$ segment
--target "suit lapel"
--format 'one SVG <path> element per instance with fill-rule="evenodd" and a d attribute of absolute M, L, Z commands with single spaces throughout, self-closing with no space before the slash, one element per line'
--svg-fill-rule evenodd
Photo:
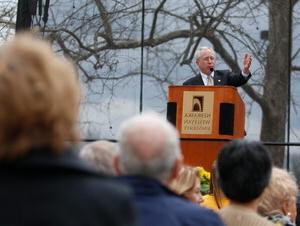
<path fill-rule="evenodd" d="M 197 84 L 202 85 L 204 85 L 204 82 L 203 82 L 201 74 L 199 73 L 197 77 L 196 76 L 197 80 Z"/>
<path fill-rule="evenodd" d="M 221 86 L 219 85 L 223 85 L 221 77 L 219 73 L 217 72 L 219 71 L 215 71 L 214 76 L 213 80 L 214 78 L 214 85 Z"/>

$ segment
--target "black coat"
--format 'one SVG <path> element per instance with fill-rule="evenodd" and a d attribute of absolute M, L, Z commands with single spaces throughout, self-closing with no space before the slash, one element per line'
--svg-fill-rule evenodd
<path fill-rule="evenodd" d="M 215 70 L 214 73 L 214 85 L 217 86 L 227 85 L 230 86 L 234 86 L 236 87 L 244 85 L 250 79 L 251 75 L 251 73 L 246 77 L 241 74 L 242 73 L 237 74 L 233 73 L 228 70 Z M 202 79 L 201 74 L 199 74 L 187 80 L 182 84 L 184 85 L 204 85 L 204 83 Z"/>
<path fill-rule="evenodd" d="M 5 161 L 0 161 L 0 225 L 11 226 L 75 226 L 130 226 L 135 225 L 135 213 L 132 205 L 130 192 L 127 187 L 111 179 L 99 175 L 81 162 L 77 155 L 71 151 L 67 151 L 61 155 L 55 155 L 49 151 L 41 150 L 31 151 L 27 156 L 11 162 Z"/>

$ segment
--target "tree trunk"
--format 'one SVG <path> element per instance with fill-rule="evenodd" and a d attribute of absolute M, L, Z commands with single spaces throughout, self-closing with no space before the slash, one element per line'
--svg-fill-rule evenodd
<path fill-rule="evenodd" d="M 269 43 L 267 55 L 267 59 L 266 72 L 264 84 L 264 91 L 263 96 L 266 101 L 264 106 L 261 106 L 263 112 L 261 132 L 261 141 L 268 141 L 285 142 L 285 129 L 287 113 L 288 88 L 289 64 L 289 28 L 290 24 L 289 17 L 290 16 L 289 9 L 289 1 L 283 0 L 271 1 L 269 3 L 269 33 L 268 35 Z M 284 155 L 284 147 L 274 146 L 269 148 L 275 165 L 282 167 Z"/>

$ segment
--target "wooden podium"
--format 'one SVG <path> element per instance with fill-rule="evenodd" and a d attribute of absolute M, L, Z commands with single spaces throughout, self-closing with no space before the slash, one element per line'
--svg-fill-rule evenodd
<path fill-rule="evenodd" d="M 175 125 L 179 133 L 181 141 L 181 146 L 184 157 L 184 162 L 189 165 L 202 166 L 207 170 L 211 171 L 211 163 L 215 160 L 220 149 L 227 141 L 234 139 L 239 139 L 244 137 L 245 110 L 244 103 L 235 87 L 227 86 L 170 86 L 169 91 L 167 113 L 167 117 L 170 122 Z"/>

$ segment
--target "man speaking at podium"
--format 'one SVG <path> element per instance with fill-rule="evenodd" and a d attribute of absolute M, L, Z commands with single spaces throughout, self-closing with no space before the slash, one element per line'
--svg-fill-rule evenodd
<path fill-rule="evenodd" d="M 212 48 L 205 47 L 201 47 L 195 52 L 196 63 L 199 69 L 200 69 L 200 73 L 194 77 L 190 78 L 183 83 L 183 85 L 194 85 L 221 86 L 226 85 L 238 87 L 244 85 L 248 81 L 251 76 L 250 70 L 249 69 L 252 61 L 252 57 L 248 54 L 245 54 L 243 64 L 243 70 L 239 73 L 233 73 L 228 70 L 214 70 L 215 64 L 215 60 L 216 54 Z"/>

